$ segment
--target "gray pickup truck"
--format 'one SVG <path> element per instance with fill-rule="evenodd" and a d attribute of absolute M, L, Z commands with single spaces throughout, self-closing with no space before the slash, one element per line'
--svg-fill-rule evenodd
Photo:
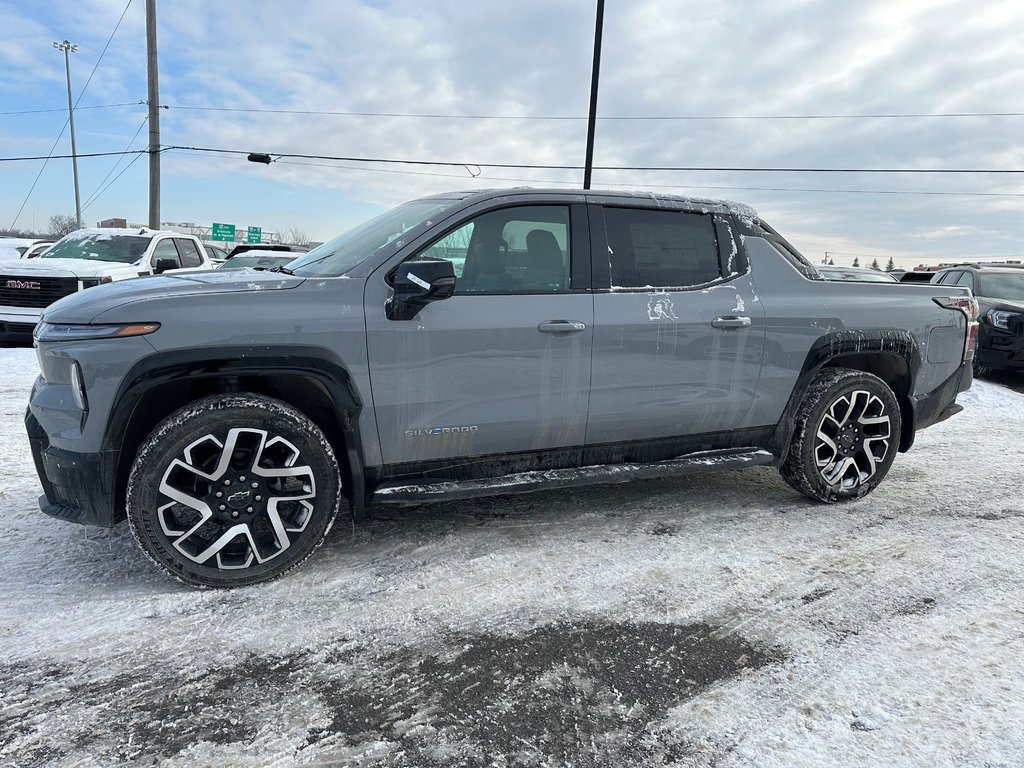
<path fill-rule="evenodd" d="M 26 424 L 49 516 L 110 527 L 126 518 L 146 555 L 176 578 L 199 586 L 237 586 L 271 579 L 302 563 L 324 540 L 343 502 L 358 522 L 370 505 L 446 499 L 772 464 L 793 488 L 825 503 L 859 497 L 873 489 L 920 430 L 957 411 L 955 397 L 971 385 L 977 306 L 966 288 L 828 281 L 748 207 L 724 202 L 644 195 L 520 189 L 441 195 L 406 203 L 307 253 L 285 269 L 156 276 L 107 284 L 59 301 L 46 309 L 34 335 L 42 374 L 32 389 Z"/>

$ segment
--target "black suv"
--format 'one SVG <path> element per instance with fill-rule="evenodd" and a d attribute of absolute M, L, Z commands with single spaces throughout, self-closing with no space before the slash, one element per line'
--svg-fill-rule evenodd
<path fill-rule="evenodd" d="M 978 301 L 980 310 L 979 336 L 974 361 L 975 375 L 999 369 L 1015 369 L 1024 371 L 1024 265 L 1000 263 L 966 263 L 940 270 L 932 279 L 933 283 L 969 287 Z"/>

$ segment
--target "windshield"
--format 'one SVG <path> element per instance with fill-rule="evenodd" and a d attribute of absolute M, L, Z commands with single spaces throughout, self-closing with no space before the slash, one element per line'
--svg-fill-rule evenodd
<path fill-rule="evenodd" d="M 352 229 L 303 255 L 288 266 L 296 274 L 307 276 L 339 276 L 366 260 L 382 247 L 395 240 L 408 231 L 427 221 L 430 217 L 451 205 L 451 200 L 423 200 L 406 203 Z"/>
<path fill-rule="evenodd" d="M 1018 272 L 988 272 L 979 274 L 980 283 L 979 288 L 979 295 L 988 298 L 994 298 L 1020 302 L 1024 302 L 1024 268 Z"/>
<path fill-rule="evenodd" d="M 84 259 L 123 263 L 133 263 L 143 256 L 151 240 L 151 236 L 127 234 L 113 234 L 106 232 L 93 232 L 84 231 L 69 234 L 52 246 L 38 257 L 42 259 Z"/>
<path fill-rule="evenodd" d="M 240 269 L 253 267 L 270 268 L 287 265 L 294 260 L 294 255 L 278 256 L 256 255 L 247 252 L 242 255 L 236 256 L 229 259 L 217 268 L 224 270 Z"/>

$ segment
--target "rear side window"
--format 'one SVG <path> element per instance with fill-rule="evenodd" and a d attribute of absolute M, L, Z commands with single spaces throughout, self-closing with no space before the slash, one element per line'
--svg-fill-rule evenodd
<path fill-rule="evenodd" d="M 182 267 L 198 267 L 202 265 L 202 259 L 194 242 L 187 239 L 175 239 L 181 258 Z"/>
<path fill-rule="evenodd" d="M 683 287 L 700 285 L 720 279 L 721 273 L 714 223 L 710 215 L 674 211 L 605 207 L 604 216 L 610 253 L 611 283 L 612 287 Z"/>
<path fill-rule="evenodd" d="M 969 287 L 973 293 L 974 287 L 974 282 L 972 273 L 968 272 L 963 272 L 955 283 L 959 286 Z"/>

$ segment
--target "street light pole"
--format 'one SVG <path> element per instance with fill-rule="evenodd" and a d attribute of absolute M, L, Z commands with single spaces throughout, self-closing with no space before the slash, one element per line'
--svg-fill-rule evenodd
<path fill-rule="evenodd" d="M 597 0 L 597 5 L 595 31 L 591 89 L 585 167 L 583 189 L 590 190 L 591 184 L 596 118 L 603 26 L 604 0 Z"/>
<path fill-rule="evenodd" d="M 63 51 L 65 58 L 69 116 L 75 198 L 76 208 L 76 228 L 82 228 L 82 218 L 77 163 L 77 155 L 74 123 L 69 54 L 78 50 L 78 46 L 67 40 L 52 43 L 55 49 Z"/>

